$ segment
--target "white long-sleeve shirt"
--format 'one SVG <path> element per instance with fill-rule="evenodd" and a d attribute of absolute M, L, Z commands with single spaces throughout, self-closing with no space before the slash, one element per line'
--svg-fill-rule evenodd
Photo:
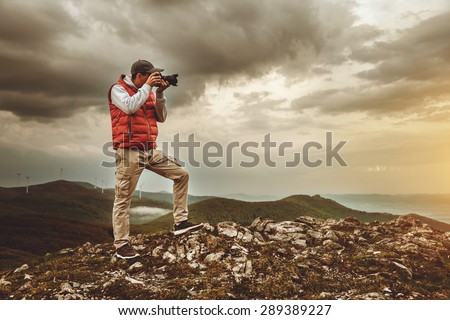
<path fill-rule="evenodd" d="M 132 96 L 131 97 L 124 87 L 118 84 L 117 84 L 112 87 L 111 94 L 111 100 L 114 105 L 124 112 L 128 114 L 132 114 L 136 112 L 145 102 L 150 94 L 151 86 L 145 83 L 141 88 L 137 88 L 134 84 L 129 76 L 125 76 L 123 79 L 125 83 L 137 89 L 137 93 Z M 156 113 L 156 120 L 159 122 L 164 122 L 167 116 L 166 99 L 163 92 L 156 92 L 156 103 L 155 107 Z"/>

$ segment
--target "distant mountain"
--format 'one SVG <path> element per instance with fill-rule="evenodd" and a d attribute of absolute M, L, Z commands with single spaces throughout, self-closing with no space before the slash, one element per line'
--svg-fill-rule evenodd
<path fill-rule="evenodd" d="M 221 196 L 221 197 L 226 198 L 244 201 L 272 201 L 277 200 L 280 198 L 278 197 L 267 195 L 251 195 L 243 193 L 237 193 L 235 194 L 229 194 Z"/>
<path fill-rule="evenodd" d="M 224 198 L 213 198 L 195 203 L 189 207 L 190 219 L 197 222 L 202 222 L 217 223 L 221 221 L 232 221 L 244 225 L 249 225 L 255 218 L 259 217 L 271 219 L 275 221 L 292 220 L 301 214 L 324 219 L 332 218 L 336 220 L 347 217 L 354 217 L 362 222 L 379 221 L 387 221 L 395 218 L 397 216 L 386 213 L 367 212 L 350 209 L 332 200 L 324 198 L 320 196 L 295 195 L 276 201 L 248 202 Z M 173 222 L 173 218 L 171 214 L 167 214 L 147 224 L 140 226 L 142 231 L 153 232 L 161 231 L 171 229 Z"/>
<path fill-rule="evenodd" d="M 76 246 L 88 241 L 95 242 L 112 242 L 111 227 L 106 225 L 90 224 L 66 219 L 53 216 L 45 215 L 23 211 L 10 214 L 3 212 L 0 213 L 0 218 L 2 222 L 0 225 L 0 270 L 14 267 L 23 263 L 29 263 L 40 256 L 50 252 L 54 252 L 63 248 Z"/>
<path fill-rule="evenodd" d="M 450 194 L 337 194 L 328 194 L 323 196 L 334 200 L 348 207 L 358 210 L 385 212 L 402 215 L 411 213 L 415 213 L 424 216 L 450 224 Z"/>
<path fill-rule="evenodd" d="M 81 181 L 70 181 L 81 186 L 88 189 L 101 189 L 101 188 L 90 183 Z"/>
<path fill-rule="evenodd" d="M 148 199 L 154 201 L 167 203 L 171 205 L 172 205 L 173 201 L 173 194 L 168 192 L 142 192 L 141 196 L 143 197 L 141 198 Z M 208 199 L 215 198 L 211 196 L 199 196 L 189 195 L 188 198 L 188 205 L 201 201 Z M 135 196 L 139 196 L 139 191 L 135 191 Z"/>
<path fill-rule="evenodd" d="M 140 196 L 144 199 L 152 200 L 152 201 L 164 203 L 172 205 L 173 201 L 173 194 L 169 192 L 165 191 L 153 192 L 149 192 L 143 191 Z M 200 196 L 188 195 L 188 204 L 196 203 L 197 202 L 208 199 L 213 198 L 213 196 Z M 87 182 L 74 181 L 73 183 L 88 189 L 96 189 L 101 190 L 100 188 Z M 139 197 L 140 193 L 138 189 L 134 193 L 134 197 Z M 114 190 L 112 189 L 104 189 L 109 192 L 114 192 Z"/>

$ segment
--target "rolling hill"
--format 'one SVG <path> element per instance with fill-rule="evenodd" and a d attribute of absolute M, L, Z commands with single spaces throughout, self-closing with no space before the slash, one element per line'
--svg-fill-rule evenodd
<path fill-rule="evenodd" d="M 172 193 L 162 192 L 142 192 L 142 198 L 147 199 L 154 201 L 168 203 L 172 206 L 173 199 L 173 195 Z M 188 205 L 202 201 L 208 199 L 213 198 L 215 197 L 209 196 L 199 196 L 189 195 L 188 198 Z M 139 195 L 139 191 L 135 191 L 135 195 Z"/>
<path fill-rule="evenodd" d="M 395 218 L 397 216 L 386 213 L 371 213 L 350 209 L 332 200 L 324 198 L 320 196 L 295 195 L 276 201 L 248 202 L 225 198 L 213 198 L 195 203 L 189 207 L 191 221 L 202 222 L 217 223 L 221 221 L 232 221 L 244 225 L 249 225 L 257 217 L 267 218 L 275 221 L 292 220 L 301 215 L 306 215 L 324 219 L 332 218 L 338 220 L 349 216 L 354 217 L 363 222 L 368 222 L 376 220 L 381 221 L 387 221 Z M 148 232 L 156 232 L 171 229 L 173 222 L 172 214 L 168 214 L 139 227 Z"/>
<path fill-rule="evenodd" d="M 31 260 L 48 252 L 53 252 L 66 247 L 72 247 L 89 241 L 95 243 L 112 241 L 111 222 L 111 216 L 114 194 L 108 189 L 103 195 L 99 189 L 87 188 L 76 183 L 61 180 L 38 185 L 29 186 L 29 194 L 25 193 L 25 187 L 13 188 L 0 188 L 0 218 L 2 222 L 0 226 L 0 270 Z M 134 199 L 133 204 L 138 205 L 165 208 L 169 211 L 171 207 L 168 203 L 155 201 L 148 199 Z"/>
<path fill-rule="evenodd" d="M 51 216 L 33 213 L 17 213 L 10 215 L 4 213 L 0 213 L 0 218 L 3 222 L 0 225 L 0 270 L 10 268 L 23 263 L 28 263 L 50 252 L 54 252 L 63 248 L 75 246 L 89 241 L 95 243 L 112 241 L 110 226 L 84 223 Z"/>
<path fill-rule="evenodd" d="M 114 198 L 114 194 L 113 190 L 106 190 L 103 195 L 100 189 L 89 188 L 70 181 L 59 180 L 29 187 L 29 194 L 25 194 L 25 187 L 11 188 L 0 188 L 0 213 L 6 214 L 23 213 L 33 213 L 87 223 L 110 224 L 111 220 L 111 215 Z M 136 196 L 133 200 L 133 205 L 165 208 L 170 210 L 171 205 L 167 203 L 148 199 L 138 199 Z"/>
<path fill-rule="evenodd" d="M 164 203 L 172 205 L 173 198 L 173 194 L 168 192 L 149 192 L 143 191 L 141 194 L 142 199 L 147 199 L 159 203 Z M 206 199 L 213 198 L 213 196 L 200 196 L 188 195 L 188 203 L 189 205 Z M 77 181 L 73 182 L 85 188 L 90 189 L 95 189 L 95 186 L 91 184 L 86 182 Z M 137 189 L 134 194 L 136 198 L 139 196 L 139 192 Z M 105 189 L 110 193 L 114 192 L 114 190 L 110 189 Z M 97 190 L 101 190 L 98 187 Z"/>
<path fill-rule="evenodd" d="M 113 190 L 105 190 L 104 194 L 98 189 L 87 183 L 72 182 L 60 180 L 38 185 L 30 186 L 30 194 L 25 194 L 25 188 L 0 188 L 0 218 L 3 222 L 0 226 L 0 270 L 26 262 L 50 252 L 83 244 L 88 241 L 93 243 L 112 242 L 111 214 L 114 196 Z M 232 221 L 247 227 L 255 218 L 260 217 L 277 221 L 293 220 L 299 216 L 304 215 L 325 219 L 332 218 L 336 220 L 347 217 L 354 217 L 363 222 L 391 220 L 398 216 L 386 213 L 372 213 L 350 209 L 332 200 L 317 196 L 296 195 L 274 201 L 248 202 L 224 198 L 204 197 L 190 197 L 193 203 L 189 207 L 191 221 L 217 223 L 224 221 Z M 133 207 L 139 206 L 165 208 L 170 212 L 172 205 L 172 193 L 144 193 L 141 200 L 136 194 L 132 203 Z M 132 234 L 143 233 L 158 233 L 172 229 L 173 219 L 170 213 L 148 223 L 131 227 Z M 443 231 L 450 231 L 450 225 L 416 215 L 415 218 Z"/>

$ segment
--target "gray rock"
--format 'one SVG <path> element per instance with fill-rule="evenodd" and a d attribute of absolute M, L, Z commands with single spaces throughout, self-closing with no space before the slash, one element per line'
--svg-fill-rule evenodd
<path fill-rule="evenodd" d="M 304 239 L 297 239 L 293 241 L 292 240 L 292 244 L 295 248 L 299 249 L 303 249 L 307 247 L 307 241 Z"/>
<path fill-rule="evenodd" d="M 235 276 L 240 277 L 250 277 L 253 271 L 252 262 L 244 257 L 241 257 L 234 260 L 234 264 L 231 269 Z"/>
<path fill-rule="evenodd" d="M 311 227 L 315 227 L 320 226 L 323 224 L 323 220 L 319 219 L 309 216 L 298 216 L 294 221 L 303 223 Z"/>
<path fill-rule="evenodd" d="M 332 293 L 328 292 L 321 292 L 319 296 L 319 299 L 330 300 L 330 299 L 334 299 L 334 295 Z"/>
<path fill-rule="evenodd" d="M 238 233 L 238 226 L 236 223 L 227 221 L 228 222 L 221 222 L 217 224 L 217 230 L 219 235 L 223 235 L 232 238 L 237 237 Z"/>
<path fill-rule="evenodd" d="M 279 233 L 275 234 L 269 234 L 268 237 L 270 240 L 274 241 L 289 242 L 294 241 L 300 239 L 306 239 L 307 237 L 305 234 L 301 233 Z"/>
<path fill-rule="evenodd" d="M 163 245 L 159 245 L 161 246 L 158 246 L 152 250 L 152 257 L 156 257 L 154 258 L 161 257 L 166 251 L 166 250 Z"/>
<path fill-rule="evenodd" d="M 215 229 L 214 226 L 213 226 L 209 223 L 204 223 L 203 226 L 203 230 L 210 233 L 213 233 Z"/>
<path fill-rule="evenodd" d="M 319 241 L 323 240 L 324 236 L 323 234 L 317 231 L 313 230 L 308 230 L 307 233 L 308 236 L 315 240 Z"/>
<path fill-rule="evenodd" d="M 277 223 L 272 221 L 268 221 L 265 225 L 263 233 L 271 240 L 274 241 L 292 241 L 298 239 L 306 239 L 305 231 L 310 227 L 302 223 L 293 221 L 285 221 Z"/>
<path fill-rule="evenodd" d="M 389 294 L 393 292 L 387 287 L 385 287 L 385 289 L 384 287 L 382 291 L 385 293 L 388 293 Z"/>
<path fill-rule="evenodd" d="M 249 252 L 250 251 L 246 248 L 236 243 L 231 247 L 231 250 L 236 252 L 237 250 L 238 254 L 240 254 L 247 255 Z"/>
<path fill-rule="evenodd" d="M 29 266 L 27 264 L 23 264 L 22 266 L 14 270 L 14 273 L 19 273 L 29 269 Z"/>
<path fill-rule="evenodd" d="M 110 263 L 112 264 L 116 264 L 118 260 L 117 256 L 116 255 L 115 253 L 111 258 Z"/>
<path fill-rule="evenodd" d="M 320 257 L 320 262 L 328 266 L 330 266 L 334 263 L 333 258 L 333 256 L 329 254 L 324 254 L 324 255 Z"/>
<path fill-rule="evenodd" d="M 3 278 L 1 278 L 0 281 L 0 287 L 3 287 L 11 285 L 11 282 L 7 281 Z"/>
<path fill-rule="evenodd" d="M 185 251 L 185 246 L 184 244 L 180 244 L 176 246 L 176 255 L 178 259 L 182 259 L 186 256 Z"/>
<path fill-rule="evenodd" d="M 339 220 L 336 224 L 335 227 L 339 229 L 340 230 L 347 230 L 349 231 L 359 227 L 360 226 L 360 222 L 355 218 L 351 217 L 347 217 L 347 218 Z"/>
<path fill-rule="evenodd" d="M 262 232 L 264 231 L 267 224 L 273 222 L 273 220 L 265 219 L 260 218 L 262 217 L 257 217 L 252 223 L 250 227 L 250 228 L 255 230 L 258 232 Z"/>
<path fill-rule="evenodd" d="M 394 264 L 397 268 L 398 266 L 398 269 L 404 272 L 408 277 L 408 278 L 412 278 L 413 274 L 411 269 L 405 266 L 404 265 L 394 261 L 391 262 Z"/>
<path fill-rule="evenodd" d="M 62 283 L 60 287 L 60 293 L 74 293 L 75 291 L 72 286 L 68 283 Z"/>
<path fill-rule="evenodd" d="M 299 222 L 291 221 L 282 221 L 284 222 L 274 223 L 268 223 L 265 228 L 265 232 L 273 234 L 281 233 L 282 234 L 299 234 L 297 233 L 304 234 L 309 228 L 304 224 Z"/>
<path fill-rule="evenodd" d="M 76 251 L 74 249 L 70 248 L 66 248 L 61 250 L 57 253 L 62 255 L 66 254 L 73 253 Z"/>
<path fill-rule="evenodd" d="M 252 264 L 251 260 L 247 260 L 245 266 L 244 274 L 248 276 L 250 276 L 252 274 L 253 270 Z"/>
<path fill-rule="evenodd" d="M 362 300 L 385 300 L 385 296 L 383 294 L 376 292 L 371 292 L 369 293 L 368 293 L 356 296 L 355 299 Z"/>
<path fill-rule="evenodd" d="M 327 239 L 331 240 L 335 242 L 339 242 L 339 239 L 336 234 L 333 230 L 329 230 L 325 235 L 325 239 Z"/>
<path fill-rule="evenodd" d="M 253 239 L 253 234 L 248 229 L 241 227 L 241 231 L 240 229 L 236 238 L 241 241 L 245 243 L 248 243 L 252 241 Z"/>
<path fill-rule="evenodd" d="M 74 293 L 69 294 L 63 295 L 61 299 L 58 296 L 58 300 L 84 300 L 85 298 L 80 294 Z"/>
<path fill-rule="evenodd" d="M 256 231 L 255 231 L 253 235 L 254 235 L 253 239 L 253 243 L 254 242 L 258 244 L 265 244 L 266 242 L 266 241 L 260 232 Z"/>
<path fill-rule="evenodd" d="M 125 281 L 126 280 L 133 284 L 139 284 L 143 285 L 144 283 L 145 282 L 129 277 L 125 277 Z"/>
<path fill-rule="evenodd" d="M 143 245 L 142 244 L 138 245 L 134 246 L 134 247 L 136 251 L 141 251 L 145 250 L 146 247 Z"/>
<path fill-rule="evenodd" d="M 367 239 L 363 237 L 359 236 L 361 237 L 357 237 L 359 238 L 357 239 L 358 243 L 363 243 L 367 242 Z"/>
<path fill-rule="evenodd" d="M 30 290 L 31 288 L 32 290 L 32 286 L 30 282 L 28 282 L 26 283 L 19 288 L 18 291 L 22 292 L 26 292 Z"/>
<path fill-rule="evenodd" d="M 218 252 L 216 253 L 211 253 L 206 256 L 204 260 L 206 262 L 214 262 L 212 261 L 218 262 L 222 260 L 225 255 L 225 252 Z"/>
<path fill-rule="evenodd" d="M 129 271 L 127 272 L 135 272 L 140 270 L 145 266 L 140 262 L 136 262 L 130 266 L 127 270 Z"/>
<path fill-rule="evenodd" d="M 161 257 L 169 263 L 175 263 L 177 261 L 177 257 L 173 254 L 167 251 L 163 254 L 163 257 Z"/>
<path fill-rule="evenodd" d="M 422 227 L 422 222 L 417 219 L 414 218 L 409 216 L 400 216 L 400 217 L 394 220 L 393 222 L 394 226 L 399 227 L 404 229 L 414 227 Z"/>

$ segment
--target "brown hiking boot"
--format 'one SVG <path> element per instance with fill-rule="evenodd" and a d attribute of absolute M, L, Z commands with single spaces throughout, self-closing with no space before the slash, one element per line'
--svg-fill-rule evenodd
<path fill-rule="evenodd" d="M 117 249 L 116 252 L 117 257 L 124 259 L 133 259 L 131 258 L 139 257 L 140 255 L 131 245 L 127 244 Z"/>

